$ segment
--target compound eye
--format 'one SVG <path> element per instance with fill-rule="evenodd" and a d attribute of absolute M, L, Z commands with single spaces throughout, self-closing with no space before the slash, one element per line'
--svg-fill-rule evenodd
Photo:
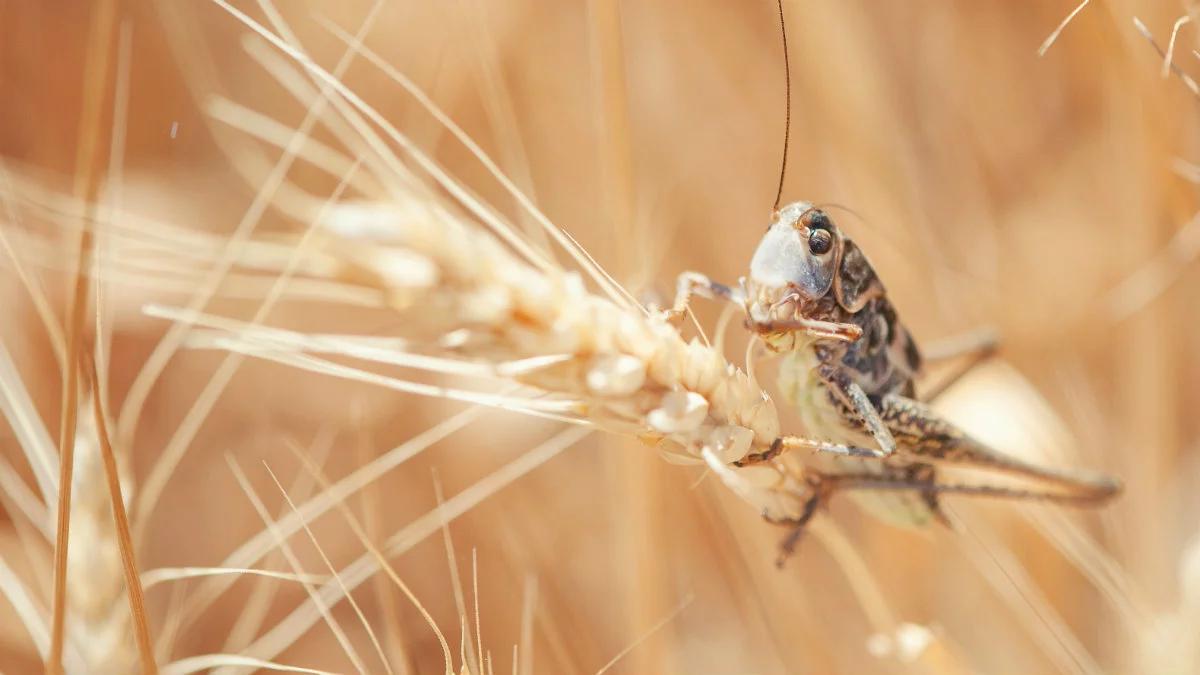
<path fill-rule="evenodd" d="M 832 248 L 833 238 L 829 230 L 825 229 L 812 229 L 809 239 L 809 248 L 812 254 L 817 255 L 822 255 L 828 252 Z"/>

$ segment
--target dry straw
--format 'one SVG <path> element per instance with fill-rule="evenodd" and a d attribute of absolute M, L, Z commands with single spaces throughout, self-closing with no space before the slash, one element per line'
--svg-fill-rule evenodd
<path fill-rule="evenodd" d="M 308 484 L 322 487 L 313 499 L 300 499 L 308 487 L 285 486 L 268 470 L 288 509 L 272 517 L 236 460 L 230 466 L 266 526 L 217 565 L 153 569 L 138 576 L 133 550 L 162 487 L 235 368 L 223 366 L 173 441 L 130 533 L 120 514 L 134 489 L 109 443 L 99 374 L 86 387 L 68 380 L 66 411 L 94 412 L 63 428 L 61 457 L 75 457 L 62 466 L 8 355 L 0 347 L 0 402 L 33 468 L 37 494 L 6 463 L 0 467 L 4 506 L 22 530 L 36 568 L 53 540 L 59 469 L 67 476 L 71 556 L 62 540 L 55 598 L 64 611 L 44 609 L 32 582 L 0 559 L 0 590 L 16 609 L 40 655 L 52 664 L 60 647 L 67 672 L 129 672 L 147 660 L 150 630 L 138 591 L 165 583 L 199 580 L 156 628 L 160 659 L 235 580 L 243 577 L 299 584 L 306 597 L 292 613 L 258 631 L 267 603 L 248 611 L 226 653 L 187 656 L 163 666 L 166 673 L 260 668 L 322 673 L 273 661 L 318 622 L 328 623 L 350 661 L 362 673 L 399 665 L 374 635 L 366 612 L 350 599 L 374 653 L 358 652 L 332 609 L 380 571 L 416 607 L 437 638 L 446 672 L 491 673 L 494 658 L 484 650 L 475 573 L 473 609 L 463 599 L 446 524 L 579 441 L 592 429 L 641 438 L 671 461 L 704 466 L 757 510 L 775 518 L 795 517 L 805 494 L 800 475 L 780 465 L 737 468 L 732 462 L 768 447 L 781 431 L 777 411 L 755 380 L 702 338 L 687 340 L 639 303 L 506 179 L 493 162 L 418 89 L 353 37 L 329 25 L 349 51 L 381 68 L 459 138 L 521 206 L 519 230 L 450 176 L 400 131 L 340 82 L 340 65 L 328 73 L 307 58 L 277 14 L 269 10 L 270 31 L 219 0 L 228 12 L 260 35 L 247 49 L 310 113 L 297 131 L 224 100 L 210 101 L 212 116 L 331 174 L 340 183 L 330 199 L 316 197 L 287 182 L 285 166 L 238 229 L 236 242 L 173 228 L 125 212 L 96 213 L 92 194 L 74 201 L 48 198 L 28 183 L 14 189 L 26 207 L 72 229 L 85 222 L 82 250 L 104 279 L 205 289 L 183 308 L 152 304 L 145 313 L 175 322 L 175 339 L 196 348 L 214 348 L 415 394 L 502 408 L 574 425 L 477 482 L 376 545 L 345 503 L 353 492 L 479 417 L 477 409 L 450 418 L 336 482 L 327 481 L 317 463 L 300 453 Z M 1199 549 L 1193 541 L 1180 564 L 1183 594 L 1174 613 L 1157 617 L 1114 561 L 1065 517 L 1030 517 L 1139 632 L 1137 662 L 1176 665 L 1195 658 Z M 968 662 L 935 627 L 902 622 L 874 586 L 873 571 L 831 523 L 822 520 L 812 529 L 845 572 L 875 634 L 865 645 L 869 653 L 935 672 L 969 672 Z M 998 538 L 973 532 L 974 556 L 1026 624 L 1046 627 L 1035 635 L 1063 671 L 1100 672 L 1101 667 L 1065 624 L 1046 620 L 1055 613 L 1020 566 Z M 457 654 L 415 595 L 387 562 L 440 530 L 446 533 L 463 633 Z M 390 314 L 388 336 L 306 333 L 267 326 L 272 303 L 285 297 L 383 309 Z M 324 552 L 308 524 L 336 507 L 366 552 L 340 570 Z M 67 332 L 48 325 L 59 365 L 72 364 L 83 347 L 81 319 L 86 303 L 77 301 Z M 298 237 L 248 236 L 275 194 L 275 206 L 309 228 Z M 264 300 L 250 321 L 235 321 L 204 310 L 217 293 Z M 526 591 L 519 654 L 514 646 L 513 671 L 531 670 L 534 593 Z M 140 409 L 159 372 L 150 367 L 116 433 L 131 442 Z M 313 575 L 291 551 L 287 538 L 304 529 L 326 568 Z M 15 268 L 45 321 L 54 314 L 18 260 Z M 284 553 L 290 572 L 254 567 L 274 548 Z M 344 153 L 306 136 L 318 124 L 348 150 Z M 85 299 L 90 270 L 82 263 L 75 278 Z M 53 265 L 57 249 L 23 247 Z M 1042 53 L 1085 5 L 1084 1 L 1046 42 Z M 107 241 L 94 248 L 89 240 L 93 223 Z M 164 364 L 178 346 L 167 339 L 160 361 Z M 659 629 L 686 605 L 685 601 L 652 628 Z"/>

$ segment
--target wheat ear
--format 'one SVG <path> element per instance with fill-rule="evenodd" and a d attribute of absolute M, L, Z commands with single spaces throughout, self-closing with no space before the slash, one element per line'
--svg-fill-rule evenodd
<path fill-rule="evenodd" d="M 797 516 L 803 489 L 798 481 L 772 467 L 734 468 L 733 462 L 768 447 L 779 434 L 777 410 L 752 377 L 730 364 L 721 353 L 697 339 L 685 341 L 674 327 L 638 308 L 588 290 L 578 272 L 533 267 L 483 228 L 424 198 L 391 205 L 349 204 L 332 208 L 319 249 L 330 279 L 378 289 L 397 318 L 391 336 L 309 335 L 160 307 L 147 308 L 148 313 L 216 330 L 195 336 L 192 345 L 220 347 L 314 371 L 368 381 L 416 393 L 471 400 L 591 425 L 676 450 L 668 457 L 686 463 L 707 463 L 724 483 L 766 515 L 779 519 Z M 330 361 L 322 353 L 402 365 L 441 374 L 484 376 L 515 382 L 532 390 L 524 397 L 490 395 L 388 377 Z"/>

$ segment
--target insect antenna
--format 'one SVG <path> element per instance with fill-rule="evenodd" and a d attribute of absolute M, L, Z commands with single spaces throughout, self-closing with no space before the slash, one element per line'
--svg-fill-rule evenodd
<path fill-rule="evenodd" d="M 781 166 L 777 192 L 773 206 L 773 211 L 778 211 L 782 195 L 786 171 L 790 133 L 791 101 L 791 93 L 790 62 L 788 50 L 786 25 L 783 0 L 777 0 L 783 51 L 785 75 L 785 124 Z"/>

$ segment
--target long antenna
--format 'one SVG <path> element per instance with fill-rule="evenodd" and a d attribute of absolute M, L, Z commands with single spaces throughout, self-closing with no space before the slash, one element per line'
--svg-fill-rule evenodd
<path fill-rule="evenodd" d="M 780 174 L 777 192 L 772 210 L 777 212 L 781 200 L 787 164 L 788 149 L 790 136 L 791 97 L 790 88 L 790 64 L 788 50 L 786 25 L 783 4 L 783 0 L 777 0 L 782 41 L 785 71 L 785 129 Z"/>

